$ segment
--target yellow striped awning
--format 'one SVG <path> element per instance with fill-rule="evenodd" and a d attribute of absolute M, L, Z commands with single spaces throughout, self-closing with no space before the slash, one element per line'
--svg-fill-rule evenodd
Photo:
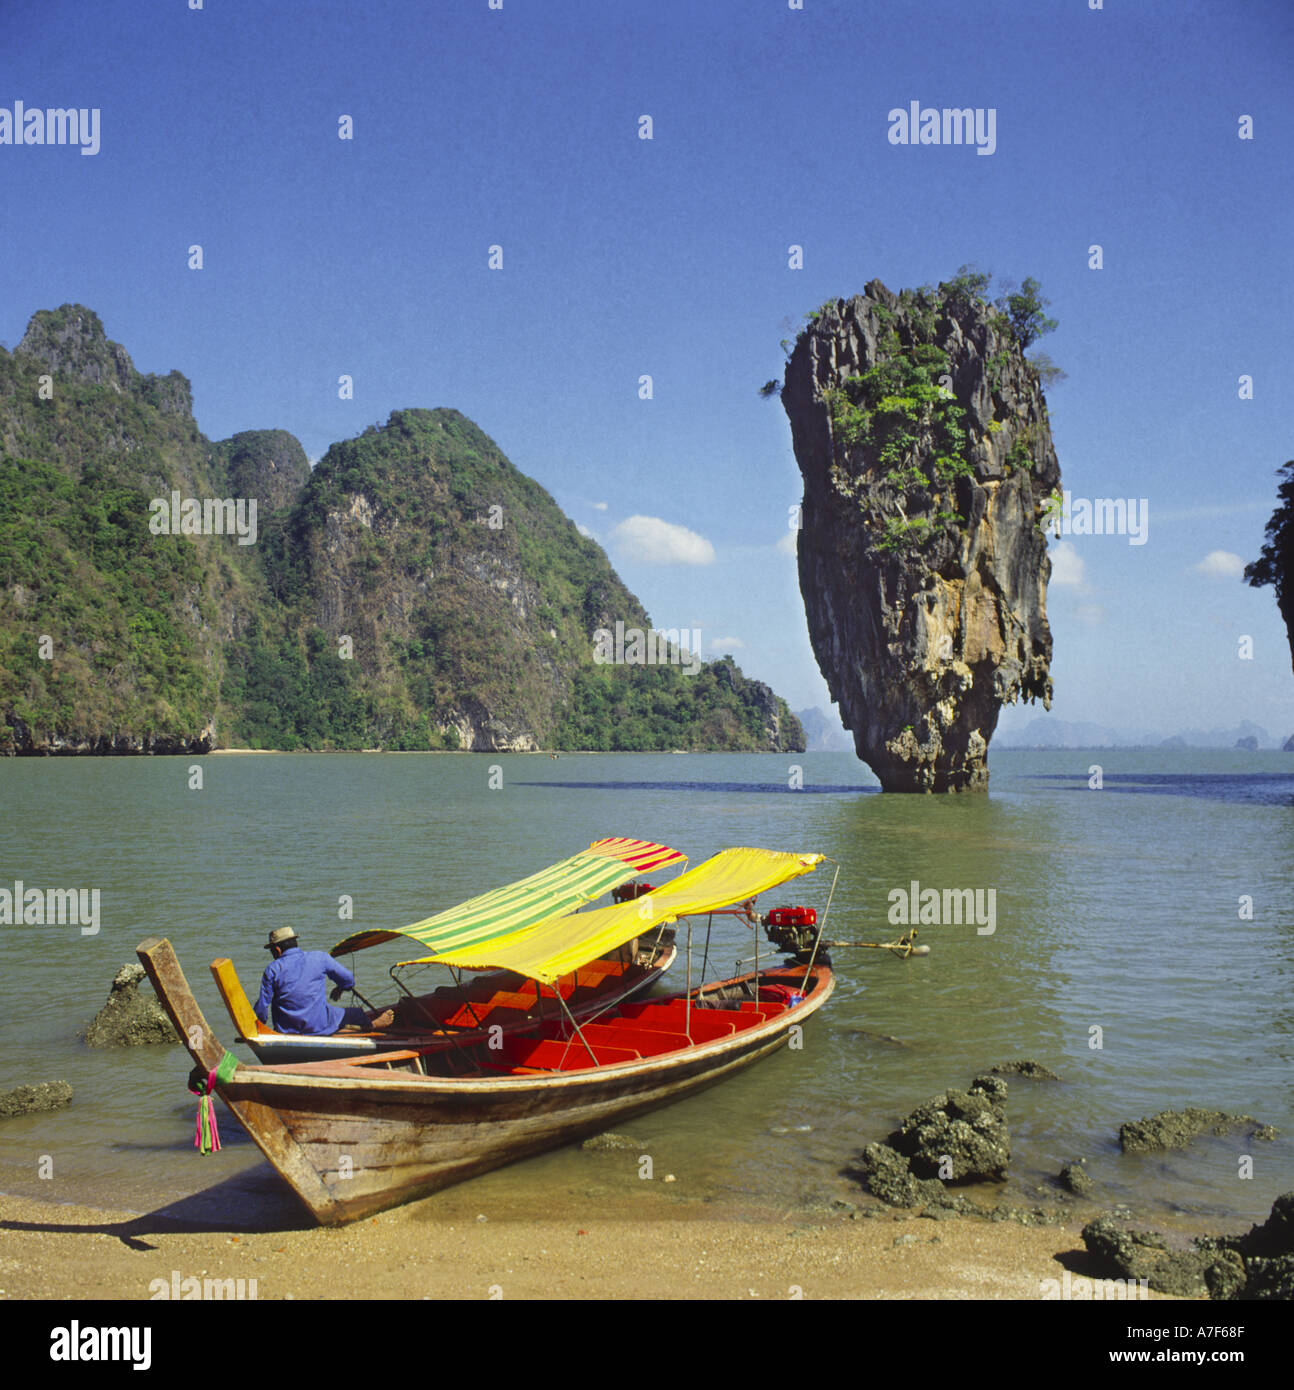
<path fill-rule="evenodd" d="M 447 950 L 487 947 L 494 939 L 570 913 L 622 883 L 648 873 L 686 863 L 686 855 L 663 845 L 620 836 L 595 841 L 588 849 L 513 884 L 506 885 L 398 930 L 365 930 L 351 934 L 332 949 L 334 957 L 407 935 L 435 952 L 438 961 Z"/>
<path fill-rule="evenodd" d="M 653 928 L 685 916 L 698 915 L 748 900 L 769 889 L 815 869 L 825 856 L 749 848 L 726 849 L 636 901 L 541 921 L 473 945 L 454 946 L 407 964 L 432 962 L 472 969 L 502 968 L 548 984 Z"/>

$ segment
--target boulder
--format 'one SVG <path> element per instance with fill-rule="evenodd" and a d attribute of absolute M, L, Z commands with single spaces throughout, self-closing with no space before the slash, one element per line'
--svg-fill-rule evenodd
<path fill-rule="evenodd" d="M 938 1178 L 955 1183 L 982 1180 L 1005 1180 L 1010 1158 L 1010 1144 L 1004 1106 L 1007 1093 L 1006 1083 L 995 1076 L 976 1077 L 967 1091 L 949 1090 L 914 1110 L 885 1142 L 908 1159 L 912 1172 L 919 1178 Z"/>
<path fill-rule="evenodd" d="M 1097 1186 L 1080 1162 L 1064 1166 L 1057 1177 L 1058 1184 L 1066 1191 L 1078 1196 L 1088 1196 Z"/>
<path fill-rule="evenodd" d="M 115 975 L 106 1003 L 83 1033 L 85 1042 L 91 1047 L 131 1046 L 158 1043 L 176 1043 L 180 1040 L 168 1016 L 155 998 L 140 995 L 139 986 L 146 976 L 143 967 L 136 963 L 124 965 Z"/>
<path fill-rule="evenodd" d="M 1212 1299 L 1294 1300 L 1294 1191 L 1277 1197 L 1267 1220 L 1241 1236 L 1197 1237 L 1188 1248 L 1174 1248 L 1158 1233 L 1128 1230 L 1107 1214 L 1085 1226 L 1082 1235 L 1090 1253 L 1118 1277 L 1146 1278 L 1152 1290 L 1188 1297 L 1207 1292 Z"/>
<path fill-rule="evenodd" d="M 1232 1281 L 1242 1272 L 1239 1257 L 1228 1252 L 1194 1248 L 1171 1248 L 1164 1237 L 1152 1231 L 1127 1229 L 1109 1215 L 1102 1215 L 1083 1228 L 1082 1237 L 1090 1254 L 1100 1263 L 1102 1276 L 1137 1280 L 1145 1278 L 1150 1289 L 1179 1297 L 1196 1297 L 1209 1292 L 1208 1271 L 1220 1264 L 1224 1268 L 1214 1271 L 1212 1279 L 1221 1286 Z"/>
<path fill-rule="evenodd" d="M 873 1195 L 888 1205 L 898 1207 L 920 1206 L 939 1201 L 944 1195 L 943 1184 L 937 1180 L 919 1179 L 913 1175 L 907 1158 L 884 1143 L 872 1143 L 867 1146 L 859 1157 L 855 1173 Z"/>

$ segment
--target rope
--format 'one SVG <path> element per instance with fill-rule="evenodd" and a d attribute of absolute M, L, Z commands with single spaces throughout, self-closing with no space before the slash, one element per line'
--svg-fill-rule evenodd
<path fill-rule="evenodd" d="M 221 1147 L 213 1102 L 211 1096 L 217 1085 L 230 1082 L 239 1064 L 239 1058 L 226 1050 L 216 1068 L 203 1075 L 202 1066 L 195 1066 L 189 1077 L 188 1087 L 191 1092 L 199 1096 L 194 1145 L 204 1157 L 209 1152 L 219 1151 Z"/>

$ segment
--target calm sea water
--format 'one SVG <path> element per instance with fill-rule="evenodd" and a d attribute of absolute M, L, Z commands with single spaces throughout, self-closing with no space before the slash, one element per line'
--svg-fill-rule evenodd
<path fill-rule="evenodd" d="M 837 993 L 807 1029 L 803 1051 L 785 1051 L 721 1086 L 625 1126 L 676 1180 L 676 1199 L 784 1204 L 789 1211 L 858 1194 L 841 1171 L 855 1151 L 924 1099 L 997 1063 L 1035 1057 L 1063 1076 L 1060 1085 L 1011 1081 L 1012 1199 L 1032 1201 L 1062 1164 L 1084 1155 L 1107 1203 L 1201 1226 L 1231 1229 L 1264 1216 L 1274 1196 L 1294 1186 L 1294 899 L 1294 757 L 1282 753 L 995 752 L 987 797 L 886 797 L 852 754 L 527 756 L 333 755 L 218 756 L 202 759 L 203 788 L 189 788 L 189 759 L 0 759 L 0 885 L 99 888 L 103 925 L 95 937 L 68 926 L 0 926 L 5 1002 L 0 1018 L 0 1087 L 63 1077 L 75 1086 L 74 1104 L 59 1112 L 0 1121 L 0 1189 L 150 1212 L 187 1197 L 186 1210 L 256 1222 L 298 1222 L 296 1204 L 226 1111 L 223 1153 L 200 1160 L 192 1149 L 194 1102 L 184 1086 L 189 1062 L 178 1048 L 88 1050 L 75 1036 L 101 1006 L 113 975 L 147 934 L 169 936 L 216 1031 L 233 1035 L 206 968 L 213 956 L 229 955 L 254 994 L 268 928 L 291 922 L 310 946 L 329 947 L 351 927 L 337 919 L 339 895 L 353 898 L 356 925 L 397 926 L 546 865 L 609 833 L 661 840 L 700 860 L 724 846 L 749 845 L 823 852 L 840 865 L 828 934 L 844 939 L 888 940 L 891 890 L 925 887 L 995 891 L 995 930 L 929 925 L 930 957 L 903 962 L 878 951 L 836 951 Z M 453 1200 L 544 1204 L 553 1192 L 608 1193 L 637 1177 L 634 1154 L 591 1155 L 574 1148 L 479 1178 Z M 1118 1154 L 1119 1122 L 1187 1104 L 1245 1112 L 1282 1130 L 1276 1142 L 1202 1138 L 1188 1152 L 1142 1159 Z M 750 950 L 750 934 L 728 920 L 716 927 L 712 957 L 724 973 Z M 833 865 L 763 900 L 826 905 Z M 396 947 L 356 956 L 361 989 L 376 1001 Z M 1091 764 L 1102 764 L 1104 789 L 1088 788 Z M 803 789 L 790 790 L 791 763 L 803 768 Z"/>

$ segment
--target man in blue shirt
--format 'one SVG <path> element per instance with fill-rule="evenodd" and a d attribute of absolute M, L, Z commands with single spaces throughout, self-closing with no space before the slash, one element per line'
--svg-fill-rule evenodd
<path fill-rule="evenodd" d="M 381 1011 L 374 1017 L 361 1008 L 330 1005 L 325 997 L 326 979 L 331 978 L 336 984 L 331 996 L 335 1001 L 343 990 L 353 988 L 355 981 L 353 973 L 325 952 L 301 950 L 293 927 L 283 927 L 271 931 L 266 948 L 272 952 L 273 960 L 263 974 L 261 989 L 254 1011 L 261 1022 L 268 1022 L 272 1005 L 273 1026 L 277 1031 L 317 1035 L 332 1035 L 341 1029 L 383 1027 L 392 1021 L 390 1010 Z"/>

